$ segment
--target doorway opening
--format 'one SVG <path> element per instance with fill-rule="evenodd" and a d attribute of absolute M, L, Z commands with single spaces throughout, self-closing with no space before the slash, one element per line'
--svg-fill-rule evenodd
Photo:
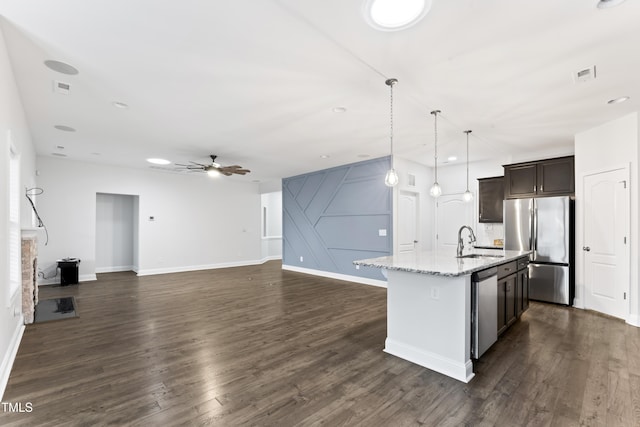
<path fill-rule="evenodd" d="M 138 249 L 139 199 L 138 195 L 129 195 L 102 193 L 96 193 L 96 273 L 102 273 L 128 271 L 138 271 Z"/>

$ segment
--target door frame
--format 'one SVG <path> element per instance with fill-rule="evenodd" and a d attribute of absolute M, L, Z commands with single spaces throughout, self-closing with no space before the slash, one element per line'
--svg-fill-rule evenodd
<path fill-rule="evenodd" d="M 634 242 L 630 235 L 631 229 L 631 191 L 632 187 L 631 178 L 631 165 L 628 163 L 585 172 L 581 174 L 580 180 L 579 209 L 576 205 L 576 228 L 575 255 L 576 271 L 579 263 L 581 276 L 579 282 L 576 280 L 576 300 L 574 306 L 580 308 L 587 309 L 586 298 L 587 292 L 585 280 L 587 267 L 585 254 L 582 248 L 585 244 L 584 240 L 585 236 L 585 227 L 586 223 L 585 219 L 586 211 L 584 207 L 585 191 L 585 178 L 604 173 L 623 170 L 627 184 L 625 219 L 625 223 L 627 242 L 624 251 L 624 258 L 626 262 L 625 282 L 626 284 L 625 289 L 627 293 L 626 311 L 624 319 L 628 324 L 630 318 L 631 310 L 631 246 Z M 576 229 L 579 223 L 580 229 Z"/>
<path fill-rule="evenodd" d="M 418 242 L 414 249 L 414 252 L 418 252 L 422 250 L 423 243 L 421 237 L 421 211 L 420 206 L 421 202 L 420 197 L 420 193 L 416 191 L 409 190 L 399 189 L 397 194 L 398 208 L 397 214 L 398 224 L 400 219 L 399 204 L 399 200 L 402 195 L 407 195 L 414 196 L 416 201 L 415 208 L 416 212 L 415 213 L 415 231 Z M 399 238 L 399 230 L 397 227 L 393 234 L 395 242 L 394 245 L 394 254 L 400 253 L 399 247 L 400 243 Z"/>

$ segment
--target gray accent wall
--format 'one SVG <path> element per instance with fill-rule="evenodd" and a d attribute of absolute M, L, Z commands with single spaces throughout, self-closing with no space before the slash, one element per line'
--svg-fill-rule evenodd
<path fill-rule="evenodd" d="M 379 269 L 363 268 L 356 270 L 353 260 L 391 255 L 392 251 L 392 189 L 384 185 L 384 177 L 390 166 L 390 156 L 347 165 L 282 179 L 283 213 L 283 264 L 297 267 L 380 280 L 385 280 Z M 380 230 L 386 230 L 386 236 L 380 236 Z"/>

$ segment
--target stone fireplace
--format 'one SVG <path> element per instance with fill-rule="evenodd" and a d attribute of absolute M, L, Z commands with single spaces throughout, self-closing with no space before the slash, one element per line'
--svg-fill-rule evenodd
<path fill-rule="evenodd" d="M 25 324 L 31 324 L 34 320 L 35 307 L 38 302 L 37 267 L 37 237 L 34 235 L 27 235 L 23 234 L 21 242 L 22 274 L 22 308 Z"/>

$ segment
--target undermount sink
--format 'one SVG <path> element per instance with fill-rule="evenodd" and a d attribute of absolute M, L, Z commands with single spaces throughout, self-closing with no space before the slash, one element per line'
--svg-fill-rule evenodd
<path fill-rule="evenodd" d="M 456 258 L 484 258 L 491 259 L 504 258 L 504 255 L 500 255 L 482 254 L 468 254 Z"/>

